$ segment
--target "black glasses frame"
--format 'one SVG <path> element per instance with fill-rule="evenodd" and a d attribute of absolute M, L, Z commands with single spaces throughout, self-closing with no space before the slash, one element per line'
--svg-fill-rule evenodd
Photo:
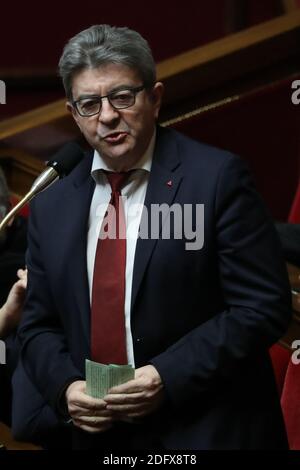
<path fill-rule="evenodd" d="M 136 94 L 146 88 L 145 84 L 140 86 L 136 87 L 130 87 L 118 90 L 119 91 L 114 91 L 108 94 L 103 96 L 95 95 L 91 95 L 86 98 L 82 98 L 78 100 L 72 102 L 72 104 L 75 108 L 79 115 L 83 117 L 90 117 L 96 115 L 100 113 L 102 108 L 102 99 L 107 98 L 110 104 L 113 108 L 117 110 L 122 109 L 126 109 L 130 107 L 135 105 L 136 99 Z M 114 95 L 122 91 L 129 91 L 134 93 L 133 99 L 133 103 L 129 105 L 116 107 L 111 101 L 110 98 Z M 98 111 L 91 114 L 82 114 L 79 110 L 77 104 L 86 99 L 98 99 L 99 101 L 99 109 Z"/>

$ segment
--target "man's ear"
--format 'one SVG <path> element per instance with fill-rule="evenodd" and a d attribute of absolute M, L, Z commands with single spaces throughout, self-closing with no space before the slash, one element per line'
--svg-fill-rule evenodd
<path fill-rule="evenodd" d="M 153 101 L 155 117 L 157 120 L 161 106 L 164 89 L 164 86 L 162 82 L 156 82 L 154 86 L 151 91 L 151 96 Z"/>

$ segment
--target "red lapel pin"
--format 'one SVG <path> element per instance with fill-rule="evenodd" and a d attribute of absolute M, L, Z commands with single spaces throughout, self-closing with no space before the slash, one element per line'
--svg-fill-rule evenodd
<path fill-rule="evenodd" d="M 167 186 L 171 187 L 172 185 L 172 181 L 170 180 L 166 183 L 167 185 Z"/>

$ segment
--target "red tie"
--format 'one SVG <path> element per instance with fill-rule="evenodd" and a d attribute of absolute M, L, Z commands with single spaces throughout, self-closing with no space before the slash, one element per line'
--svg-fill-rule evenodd
<path fill-rule="evenodd" d="M 93 279 L 91 316 L 91 354 L 93 360 L 106 364 L 127 364 L 125 321 L 124 305 L 125 297 L 126 240 L 126 228 L 124 212 L 121 196 L 121 189 L 130 173 L 128 172 L 118 173 L 106 172 L 112 191 L 108 211 L 104 218 L 100 232 L 102 236 L 98 240 L 95 259 Z M 104 232 L 111 233 L 111 237 L 102 238 L 105 227 L 109 228 Z"/>

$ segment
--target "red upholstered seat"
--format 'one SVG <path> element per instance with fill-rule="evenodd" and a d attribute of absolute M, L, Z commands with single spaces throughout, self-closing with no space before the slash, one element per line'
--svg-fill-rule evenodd
<path fill-rule="evenodd" d="M 287 349 L 277 343 L 270 348 L 270 354 L 274 370 L 276 381 L 280 396 L 281 396 L 284 385 L 285 378 L 286 372 L 290 358 L 291 352 Z"/>
<path fill-rule="evenodd" d="M 283 346 L 276 344 L 270 349 L 270 353 L 278 387 L 281 398 L 281 403 L 289 441 L 290 448 L 294 450 L 300 450 L 300 409 L 299 405 L 300 389 L 300 365 L 290 362 L 291 352 L 284 348 Z M 298 187 L 289 215 L 288 221 L 291 223 L 300 223 L 300 181 Z"/>

